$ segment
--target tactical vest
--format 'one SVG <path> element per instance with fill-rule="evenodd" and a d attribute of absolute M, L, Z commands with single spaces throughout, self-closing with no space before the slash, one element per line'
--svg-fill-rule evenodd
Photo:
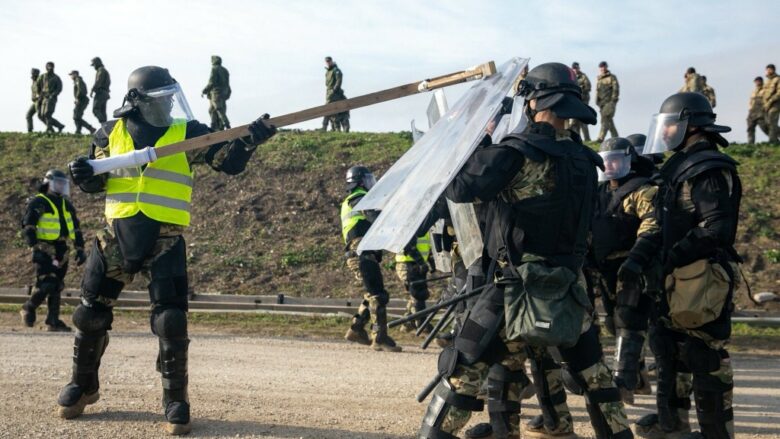
<path fill-rule="evenodd" d="M 142 167 L 119 169 L 109 173 L 106 188 L 106 199 L 105 216 L 110 219 L 132 217 L 140 211 L 150 218 L 160 222 L 186 226 L 190 224 L 191 197 L 193 182 L 193 175 L 185 153 L 178 153 L 170 156 L 161 158 Z M 134 147 L 133 140 L 127 130 L 124 120 L 120 119 L 116 123 L 109 137 L 109 154 L 113 156 L 133 151 Z M 167 145 L 184 140 L 186 136 L 186 121 L 176 121 L 155 143 L 155 148 L 163 148 Z"/>
<path fill-rule="evenodd" d="M 599 264 L 604 262 L 609 255 L 615 252 L 631 250 L 637 238 L 637 232 L 642 220 L 636 216 L 627 214 L 623 208 L 623 202 L 626 197 L 650 181 L 648 177 L 634 176 L 614 190 L 609 190 L 609 181 L 599 185 L 591 228 L 592 234 L 592 247 L 596 260 Z"/>
<path fill-rule="evenodd" d="M 355 237 L 349 233 L 354 231 L 355 227 L 362 221 L 368 221 L 364 214 L 360 211 L 353 210 L 352 206 L 350 205 L 350 201 L 357 197 L 361 197 L 368 192 L 361 188 L 357 188 L 342 202 L 341 211 L 342 234 L 344 241 L 348 244 L 351 239 Z"/>
<path fill-rule="evenodd" d="M 585 146 L 572 140 L 557 141 L 550 134 L 538 133 L 531 129 L 519 134 L 511 134 L 502 140 L 502 145 L 514 148 L 528 160 L 540 162 L 546 159 L 552 160 L 552 173 L 555 177 L 553 192 L 527 198 L 511 204 L 498 198 L 492 202 L 487 221 L 489 231 L 486 244 L 489 255 L 499 260 L 504 259 L 515 265 L 519 265 L 523 251 L 543 257 L 555 265 L 565 266 L 577 273 L 581 267 L 586 253 L 586 241 L 591 222 L 596 186 L 596 165 L 602 162 L 597 154 Z"/>
<path fill-rule="evenodd" d="M 688 211 L 682 208 L 679 204 L 680 193 L 685 182 L 705 172 L 717 169 L 727 170 L 731 174 L 732 182 L 732 200 L 735 206 L 739 206 L 741 199 L 741 183 L 736 170 L 737 162 L 728 156 L 715 149 L 705 149 L 686 153 L 678 153 L 667 161 L 660 171 L 662 181 L 656 201 L 656 211 L 662 226 L 664 255 L 666 255 L 676 243 L 683 239 L 690 230 L 698 226 L 698 222 L 694 211 Z M 737 221 L 734 221 L 734 226 L 730 234 L 729 242 L 734 243 L 736 236 Z M 739 213 L 734 211 L 735 217 Z"/>
<path fill-rule="evenodd" d="M 62 234 L 60 215 L 64 217 L 67 229 L 67 235 L 71 240 L 75 239 L 75 235 L 74 226 L 71 214 L 66 207 L 65 198 L 62 199 L 62 207 L 59 211 L 54 203 L 45 195 L 40 193 L 35 196 L 42 198 L 48 202 L 51 208 L 53 213 L 44 212 L 39 219 L 36 226 L 36 236 L 38 240 L 52 241 L 57 240 Z"/>
<path fill-rule="evenodd" d="M 430 234 L 426 232 L 426 234 L 418 236 L 416 240 L 416 249 L 422 258 L 423 261 L 427 260 L 431 250 L 431 245 Z M 395 256 L 395 262 L 412 262 L 416 261 L 415 255 L 410 255 L 406 253 L 400 253 Z"/>

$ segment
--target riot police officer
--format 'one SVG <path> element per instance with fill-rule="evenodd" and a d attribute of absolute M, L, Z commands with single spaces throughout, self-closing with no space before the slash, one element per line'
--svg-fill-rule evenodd
<path fill-rule="evenodd" d="M 649 437 L 656 433 L 673 434 L 689 430 L 687 419 L 691 405 L 689 397 L 690 388 L 684 388 L 677 383 L 677 374 L 687 372 L 692 373 L 692 390 L 696 403 L 696 412 L 701 431 L 689 436 L 711 439 L 733 438 L 733 371 L 726 346 L 731 334 L 731 316 L 734 293 L 740 282 L 738 263 L 742 262 L 734 247 L 742 192 L 736 162 L 717 148 L 729 146 L 722 133 L 731 131 L 729 127 L 718 125 L 710 103 L 703 94 L 684 92 L 671 95 L 662 103 L 659 113 L 654 114 L 644 153 L 675 152 L 662 167 L 657 211 L 661 220 L 661 230 L 658 236 L 666 279 L 658 310 L 663 317 L 653 329 L 657 332 L 651 336 L 651 348 L 656 356 L 658 380 L 657 401 L 658 413 L 644 417 L 637 422 L 637 433 Z"/>
<path fill-rule="evenodd" d="M 32 261 L 35 266 L 36 281 L 31 298 L 24 303 L 20 312 L 25 326 L 32 327 L 36 319 L 36 310 L 45 299 L 47 303 L 47 317 L 45 322 L 49 331 L 70 331 L 69 327 L 59 319 L 61 293 L 64 288 L 64 281 L 68 268 L 68 240 L 73 241 L 76 251 L 75 258 L 78 265 L 83 264 L 86 259 L 84 251 L 84 241 L 75 209 L 69 199 L 70 191 L 70 181 L 64 172 L 53 169 L 47 172 L 39 189 L 39 193 L 29 200 L 22 222 L 24 240 L 32 250 Z"/>
<path fill-rule="evenodd" d="M 342 233 L 347 259 L 347 265 L 357 280 L 361 282 L 365 290 L 364 297 L 357 313 L 353 317 L 350 327 L 345 335 L 346 340 L 370 346 L 377 351 L 398 352 L 402 350 L 388 334 L 386 305 L 389 301 L 389 295 L 384 287 L 380 264 L 382 255 L 381 251 L 365 251 L 358 255 L 357 250 L 360 241 L 378 215 L 378 211 L 359 211 L 353 209 L 361 199 L 376 184 L 376 179 L 369 169 L 363 166 L 353 166 L 346 173 L 346 190 L 348 194 L 341 206 L 341 217 Z M 365 325 L 371 322 L 371 336 L 366 332 Z"/>
<path fill-rule="evenodd" d="M 596 328 L 587 321 L 586 294 L 577 281 L 583 262 L 596 188 L 595 166 L 602 160 L 586 147 L 574 133 L 564 129 L 567 119 L 576 119 L 589 124 L 596 123 L 595 111 L 582 102 L 580 89 L 573 71 L 561 63 L 548 63 L 535 67 L 520 84 L 519 94 L 524 97 L 529 124 L 521 133 L 510 134 L 499 143 L 478 149 L 469 159 L 446 190 L 445 196 L 455 202 L 481 202 L 487 204 L 484 260 L 488 265 L 488 279 L 497 281 L 485 290 L 475 304 L 454 343 L 454 349 L 444 349 L 439 362 L 439 370 L 443 378 L 435 390 L 418 434 L 419 438 L 451 438 L 468 422 L 471 411 L 482 409 L 482 403 L 475 398 L 478 388 L 470 377 L 487 376 L 487 403 L 494 435 L 498 437 L 519 437 L 520 394 L 523 385 L 528 382 L 524 369 L 526 339 L 507 337 L 506 330 L 520 321 L 505 321 L 504 297 L 521 297 L 527 285 L 550 281 L 561 287 L 555 293 L 576 301 L 572 306 L 580 311 L 576 334 L 567 346 L 550 346 L 575 382 L 585 392 L 588 414 L 599 438 L 632 438 L 617 388 L 605 363 Z M 570 423 L 567 431 L 540 431 L 540 435 L 572 434 Z M 544 425 L 559 428 L 552 419 Z"/>
<path fill-rule="evenodd" d="M 272 136 L 276 130 L 259 119 L 249 126 L 250 136 L 211 146 L 204 150 L 175 154 L 139 167 L 115 170 L 98 176 L 86 157 L 80 157 L 68 165 L 74 181 L 85 192 L 105 192 L 107 227 L 98 233 L 88 260 L 82 284 L 81 304 L 74 310 L 73 321 L 78 331 L 75 337 L 72 378 L 59 395 L 59 415 L 67 420 L 79 416 L 87 405 L 99 400 L 98 372 L 102 356 L 108 344 L 113 315 L 112 310 L 123 288 L 141 271 L 148 276 L 151 307 L 151 330 L 159 339 L 157 370 L 161 372 L 166 433 L 178 435 L 191 431 L 187 365 L 189 339 L 187 330 L 188 286 L 186 266 L 186 248 L 182 234 L 190 222 L 193 181 L 192 165 L 205 163 L 217 171 L 232 175 L 243 171 L 257 146 Z M 158 148 L 212 132 L 209 128 L 193 119 L 181 87 L 165 68 L 154 66 L 137 68 L 130 75 L 123 106 L 114 112 L 115 119 L 104 123 L 94 134 L 89 155 L 93 160 L 121 154 L 152 145 Z"/>

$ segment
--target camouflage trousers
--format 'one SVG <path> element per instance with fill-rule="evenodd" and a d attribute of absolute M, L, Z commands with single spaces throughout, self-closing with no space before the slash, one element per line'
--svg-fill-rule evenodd
<path fill-rule="evenodd" d="M 208 110 L 211 120 L 211 130 L 218 131 L 230 128 L 230 123 L 226 113 L 226 99 L 221 96 L 212 94 L 210 97 Z"/>
<path fill-rule="evenodd" d="M 80 134 L 83 127 L 91 133 L 95 131 L 93 127 L 83 119 L 84 111 L 88 105 L 89 101 L 86 97 L 84 97 L 76 101 L 74 108 L 73 114 L 73 118 L 75 125 L 76 130 L 75 131 L 76 134 Z"/>
<path fill-rule="evenodd" d="M 359 307 L 355 318 L 358 325 L 363 326 L 367 323 L 371 323 L 371 331 L 373 336 L 377 334 L 377 329 L 381 326 L 386 329 L 386 303 L 382 303 L 390 297 L 383 297 L 377 292 L 368 291 L 365 287 L 366 281 L 360 266 L 360 257 L 357 253 L 357 248 L 361 239 L 353 239 L 348 246 L 348 255 L 346 263 L 353 275 L 356 283 L 364 287 L 365 291 L 363 295 L 363 300 Z M 369 253 L 362 256 L 371 262 L 379 265 L 379 262 L 374 254 Z M 388 294 L 383 291 L 384 296 Z"/>
<path fill-rule="evenodd" d="M 766 113 L 766 122 L 768 130 L 769 143 L 774 144 L 779 144 L 778 137 L 780 129 L 778 125 L 780 118 L 780 102 L 772 107 Z"/>
<path fill-rule="evenodd" d="M 768 137 L 769 133 L 769 126 L 766 119 L 765 115 L 761 114 L 756 115 L 752 114 L 747 117 L 747 122 L 748 144 L 755 144 L 756 127 L 759 127 Z"/>
<path fill-rule="evenodd" d="M 405 316 L 426 309 L 426 300 L 431 296 L 426 283 L 413 283 L 423 281 L 426 279 L 428 268 L 426 265 L 415 262 L 396 262 L 395 269 L 397 275 L 399 279 L 403 284 L 408 294 Z M 418 327 L 424 319 L 414 322 L 409 322 L 402 327 L 406 330 L 412 330 Z"/>
<path fill-rule="evenodd" d="M 100 124 L 106 122 L 107 118 L 106 110 L 107 102 L 110 96 L 108 92 L 103 90 L 97 90 L 94 95 L 93 99 L 93 103 L 92 110 L 93 114 Z"/>
<path fill-rule="evenodd" d="M 44 97 L 41 101 L 39 112 L 43 115 L 42 119 L 46 122 L 46 132 L 53 132 L 53 128 L 61 129 L 64 128 L 64 125 L 54 118 L 53 115 L 56 109 L 57 97 Z"/>
<path fill-rule="evenodd" d="M 576 133 L 582 137 L 583 141 L 591 141 L 590 137 L 588 125 L 578 120 L 574 119 L 570 119 L 568 122 L 568 128 Z"/>
<path fill-rule="evenodd" d="M 26 114 L 27 130 L 28 133 L 33 131 L 33 116 L 38 116 L 41 121 L 45 123 L 45 119 L 42 118 L 39 109 L 39 102 L 33 102 L 29 108 Z"/>
<path fill-rule="evenodd" d="M 601 119 L 600 121 L 601 125 L 597 142 L 605 140 L 607 133 L 611 134 L 612 137 L 618 137 L 618 133 L 613 120 L 616 109 L 616 103 L 607 103 L 600 107 L 601 115 Z"/>

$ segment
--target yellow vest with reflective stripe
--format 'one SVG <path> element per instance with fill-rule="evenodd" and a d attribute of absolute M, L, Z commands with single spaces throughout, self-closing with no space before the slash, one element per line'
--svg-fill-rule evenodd
<path fill-rule="evenodd" d="M 357 187 L 343 202 L 341 208 L 341 213 L 342 235 L 346 244 L 348 234 L 357 224 L 360 220 L 368 220 L 361 211 L 356 211 L 350 206 L 349 202 L 353 199 L 359 196 L 365 195 L 368 192 Z"/>
<path fill-rule="evenodd" d="M 428 258 L 431 248 L 430 233 L 425 234 L 417 237 L 416 246 L 418 251 L 424 260 Z M 395 255 L 395 262 L 414 262 L 415 258 L 409 255 L 404 253 Z"/>
<path fill-rule="evenodd" d="M 144 168 L 138 167 L 115 170 L 109 173 L 106 189 L 106 201 L 105 216 L 110 219 L 132 217 L 140 211 L 149 217 L 160 222 L 186 226 L 190 225 L 190 211 L 193 176 L 185 153 L 179 153 L 161 158 L 149 164 Z M 123 119 L 119 119 L 114 127 L 109 137 L 109 155 L 113 156 L 134 151 L 133 141 L 127 130 Z M 184 140 L 186 136 L 186 121 L 175 121 L 159 139 L 154 146 L 161 149 L 170 144 Z"/>
<path fill-rule="evenodd" d="M 67 235 L 71 240 L 75 239 L 74 225 L 71 214 L 66 207 L 65 198 L 62 199 L 62 207 L 59 211 L 50 199 L 43 194 L 40 193 L 35 196 L 42 198 L 48 202 L 52 209 L 53 213 L 44 212 L 37 222 L 36 229 L 36 237 L 40 240 L 53 241 L 58 239 L 61 235 L 61 229 L 60 214 L 63 214 L 67 227 Z"/>

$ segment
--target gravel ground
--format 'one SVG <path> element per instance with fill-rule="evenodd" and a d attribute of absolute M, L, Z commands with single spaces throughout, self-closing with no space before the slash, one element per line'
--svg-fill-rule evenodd
<path fill-rule="evenodd" d="M 249 337 L 194 332 L 190 351 L 190 394 L 194 422 L 193 437 L 326 438 L 413 438 L 425 408 L 413 398 L 434 372 L 436 353 L 408 347 L 401 354 L 379 353 L 342 342 Z M 61 387 L 69 380 L 72 334 L 51 334 L 38 331 L 1 328 L 0 335 L 0 437 L 113 438 L 145 438 L 162 436 L 159 375 L 155 371 L 156 339 L 145 332 L 114 332 L 101 368 L 101 401 L 87 408 L 82 418 L 66 422 L 55 417 L 56 397 Z M 777 357 L 737 355 L 735 359 L 737 384 L 735 408 L 738 437 L 780 438 L 780 389 Z M 569 396 L 579 435 L 592 437 L 581 397 Z M 651 397 L 640 396 L 629 412 L 632 421 L 650 411 L 655 403 Z M 524 418 L 539 413 L 532 402 L 524 411 Z M 486 419 L 485 413 L 473 417 L 473 423 Z"/>

